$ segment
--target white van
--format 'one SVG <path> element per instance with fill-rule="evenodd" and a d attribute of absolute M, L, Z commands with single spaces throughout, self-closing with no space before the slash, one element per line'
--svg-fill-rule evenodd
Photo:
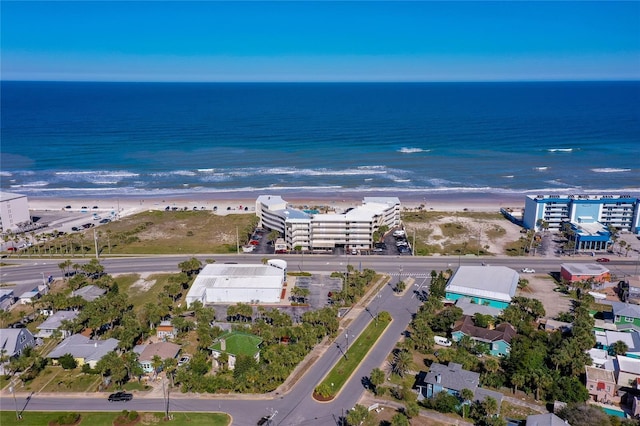
<path fill-rule="evenodd" d="M 434 336 L 434 339 L 435 343 L 441 346 L 449 347 L 452 346 L 452 342 L 446 338 L 444 337 L 438 336 Z"/>

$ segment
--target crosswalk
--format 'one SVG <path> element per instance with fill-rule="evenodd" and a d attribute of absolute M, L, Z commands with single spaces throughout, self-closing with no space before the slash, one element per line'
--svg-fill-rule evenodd
<path fill-rule="evenodd" d="M 415 274 L 413 273 L 403 273 L 396 272 L 392 273 L 388 273 L 386 274 L 392 277 L 411 277 L 417 279 L 421 279 L 430 278 L 431 276 L 430 274 L 424 273 Z"/>

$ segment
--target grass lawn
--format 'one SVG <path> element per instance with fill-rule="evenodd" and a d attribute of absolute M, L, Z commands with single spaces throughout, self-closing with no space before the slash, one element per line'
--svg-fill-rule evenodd
<path fill-rule="evenodd" d="M 80 368 L 69 370 L 65 370 L 59 366 L 47 366 L 34 380 L 25 385 L 25 390 L 30 390 L 36 392 L 83 392 L 95 390 L 101 378 L 99 375 L 83 374 Z"/>
<path fill-rule="evenodd" d="M 527 416 L 532 415 L 539 414 L 543 412 L 543 406 L 539 412 L 528 407 L 517 405 L 512 404 L 504 400 L 501 406 L 500 414 L 503 418 L 507 418 L 519 420 L 524 420 Z"/>
<path fill-rule="evenodd" d="M 173 416 L 173 421 L 168 423 L 163 420 L 164 413 L 139 413 L 142 418 L 138 424 L 152 425 L 155 424 L 166 424 L 198 426 L 225 426 L 229 425 L 231 420 L 228 415 L 219 413 L 171 413 Z M 64 412 L 28 412 L 22 413 L 23 419 L 17 422 L 15 411 L 0 411 L 0 423 L 2 426 L 19 425 L 46 425 L 55 420 Z M 82 412 L 79 425 L 104 426 L 113 426 L 114 420 L 119 416 L 120 412 Z"/>
<path fill-rule="evenodd" d="M 385 315 L 381 315 L 378 321 L 372 321 L 366 329 L 361 334 L 355 342 L 351 344 L 347 352 L 347 358 L 342 357 L 330 372 L 321 383 L 329 386 L 332 390 L 331 398 L 335 397 L 350 376 L 352 372 L 356 370 L 358 366 L 387 327 L 392 320 Z"/>

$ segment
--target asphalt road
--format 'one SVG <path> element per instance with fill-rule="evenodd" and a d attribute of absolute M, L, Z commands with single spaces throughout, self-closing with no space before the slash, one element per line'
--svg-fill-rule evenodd
<path fill-rule="evenodd" d="M 352 376 L 336 399 L 328 403 L 318 403 L 310 397 L 314 388 L 343 354 L 336 344 L 346 345 L 347 332 L 352 343 L 374 316 L 365 310 L 348 325 L 348 330 L 341 334 L 333 345 L 308 370 L 289 392 L 269 400 L 262 396 L 243 396 L 232 399 L 226 398 L 217 399 L 204 395 L 171 395 L 170 411 L 227 412 L 233 416 L 233 425 L 254 425 L 260 417 L 276 412 L 273 425 L 337 425 L 341 415 L 355 404 L 365 390 L 361 380 L 374 368 L 382 365 L 419 306 L 419 302 L 410 289 L 404 296 L 395 296 L 389 284 L 370 303 L 369 312 L 386 310 L 391 313 L 393 321 L 376 345 Z M 439 257 L 435 258 L 395 256 L 304 256 L 288 255 L 280 256 L 289 262 L 289 268 L 313 272 L 328 272 L 345 270 L 349 264 L 357 269 L 369 268 L 392 275 L 391 283 L 414 276 L 417 285 L 421 285 L 432 270 L 454 269 L 459 265 L 477 265 L 483 263 L 507 266 L 518 270 L 525 266 L 533 268 L 539 273 L 559 271 L 561 262 L 593 262 L 593 258 L 547 259 L 496 257 L 481 258 L 473 257 Z M 33 395 L 18 394 L 15 401 L 5 392 L 0 399 L 0 409 L 13 411 L 15 402 L 27 420 L 29 410 L 83 411 L 119 411 L 125 408 L 143 411 L 165 411 L 165 401 L 161 398 L 137 398 L 127 403 L 109 403 L 104 396 L 68 397 Z M 61 276 L 57 265 L 62 259 L 4 259 L 12 265 L 0 267 L 0 282 L 26 286 L 41 282 L 43 274 Z M 177 264 L 190 256 L 162 256 L 101 259 L 107 273 L 173 272 L 178 270 Z M 637 261 L 632 259 L 614 259 L 605 265 L 620 276 L 635 273 L 638 267 Z M 248 255 L 198 256 L 201 260 L 213 258 L 218 262 L 261 262 L 254 256 Z M 90 259 L 77 258 L 73 260 L 81 263 Z"/>

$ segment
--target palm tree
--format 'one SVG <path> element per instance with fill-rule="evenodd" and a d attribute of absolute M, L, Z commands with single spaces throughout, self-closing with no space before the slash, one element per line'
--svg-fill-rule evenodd
<path fill-rule="evenodd" d="M 473 399 L 474 395 L 473 391 L 467 388 L 463 388 L 465 389 L 462 389 L 460 395 L 463 400 L 463 418 L 467 417 L 466 416 L 466 413 L 469 402 Z"/>
<path fill-rule="evenodd" d="M 412 360 L 411 354 L 405 350 L 400 350 L 396 352 L 394 357 L 393 368 L 394 373 L 398 374 L 400 377 L 404 377 L 404 375 L 408 370 Z"/>
<path fill-rule="evenodd" d="M 612 346 L 612 348 L 613 352 L 617 355 L 625 355 L 629 349 L 627 344 L 623 341 L 616 341 Z"/>

